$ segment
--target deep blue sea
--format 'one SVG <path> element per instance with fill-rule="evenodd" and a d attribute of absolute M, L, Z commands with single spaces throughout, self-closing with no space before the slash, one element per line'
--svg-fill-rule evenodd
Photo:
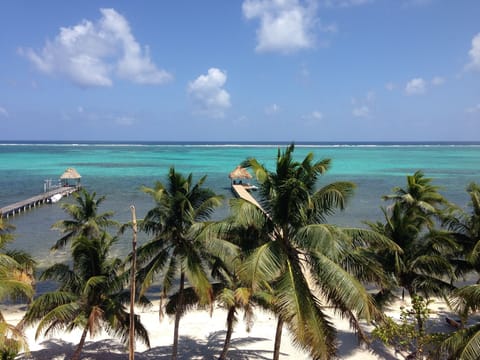
<path fill-rule="evenodd" d="M 171 165 L 184 174 L 193 173 L 194 177 L 208 176 L 206 185 L 225 197 L 225 205 L 214 214 L 215 218 L 220 219 L 228 213 L 227 200 L 232 197 L 228 175 L 239 163 L 249 157 L 254 157 L 273 171 L 278 148 L 285 148 L 286 144 L 274 143 L 125 143 L 47 142 L 40 143 L 18 142 L 0 142 L 0 207 L 28 198 L 43 191 L 43 184 L 46 179 L 57 180 L 67 167 L 73 167 L 82 175 L 81 184 L 99 196 L 106 195 L 103 210 L 115 210 L 115 219 L 122 222 L 128 221 L 130 217 L 130 205 L 135 205 L 139 219 L 154 205 L 150 198 L 140 191 L 141 186 L 153 186 L 156 181 L 163 181 Z M 350 226 L 363 226 L 363 220 L 373 221 L 381 219 L 380 207 L 387 205 L 380 196 L 391 193 L 395 186 L 406 186 L 406 176 L 422 169 L 426 175 L 434 179 L 434 184 L 441 186 L 442 192 L 449 200 L 463 206 L 467 204 L 468 198 L 465 191 L 467 184 L 473 181 L 480 182 L 480 143 L 399 143 L 379 143 L 375 144 L 359 143 L 296 143 L 295 158 L 302 159 L 309 152 L 314 152 L 315 159 L 332 158 L 332 169 L 320 179 L 319 185 L 337 181 L 353 181 L 357 184 L 356 194 L 345 211 L 332 217 L 329 222 Z M 42 267 L 51 264 L 66 255 L 62 253 L 51 254 L 49 249 L 59 236 L 58 232 L 50 229 L 52 224 L 67 217 L 59 204 L 73 199 L 65 198 L 59 203 L 43 206 L 8 219 L 16 228 L 16 241 L 10 246 L 27 250 L 34 255 Z M 120 240 L 116 249 L 119 255 L 126 255 L 130 250 L 128 234 Z"/>

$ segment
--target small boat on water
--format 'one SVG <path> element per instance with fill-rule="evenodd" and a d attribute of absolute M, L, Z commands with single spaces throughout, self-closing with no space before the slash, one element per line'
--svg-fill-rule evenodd
<path fill-rule="evenodd" d="M 255 185 L 247 183 L 248 184 L 244 184 L 244 188 L 249 191 L 254 191 L 258 190 L 258 187 Z"/>
<path fill-rule="evenodd" d="M 49 204 L 50 203 L 55 203 L 59 201 L 62 198 L 62 194 L 56 194 L 52 196 L 48 199 Z"/>

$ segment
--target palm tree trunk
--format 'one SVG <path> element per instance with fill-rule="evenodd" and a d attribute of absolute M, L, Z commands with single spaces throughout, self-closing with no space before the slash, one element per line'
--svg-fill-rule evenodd
<path fill-rule="evenodd" d="M 231 306 L 228 311 L 227 318 L 227 331 L 224 346 L 221 355 L 220 354 L 219 360 L 225 360 L 229 347 L 231 338 L 233 331 L 233 324 L 235 313 L 235 306 Z"/>
<path fill-rule="evenodd" d="M 88 331 L 88 329 L 86 326 L 83 332 L 79 343 L 77 347 L 77 348 L 72 356 L 71 360 L 78 360 L 80 359 L 80 355 L 83 348 Z"/>
<path fill-rule="evenodd" d="M 280 349 L 282 334 L 283 325 L 283 321 L 279 316 L 277 324 L 275 339 L 274 348 L 273 360 L 277 360 L 279 359 Z"/>
<path fill-rule="evenodd" d="M 184 301 L 184 288 L 185 276 L 184 272 L 181 272 L 180 283 L 179 295 L 176 310 L 175 316 L 174 331 L 174 341 L 172 351 L 172 360 L 177 360 L 178 345 L 179 327 L 180 319 L 183 313 Z"/>
<path fill-rule="evenodd" d="M 133 235 L 132 244 L 132 257 L 131 274 L 130 295 L 129 334 L 129 360 L 135 360 L 135 341 L 135 314 L 134 307 L 135 303 L 136 287 L 135 281 L 136 273 L 136 256 L 137 234 L 137 227 L 135 207 L 131 204 L 132 222 Z"/>

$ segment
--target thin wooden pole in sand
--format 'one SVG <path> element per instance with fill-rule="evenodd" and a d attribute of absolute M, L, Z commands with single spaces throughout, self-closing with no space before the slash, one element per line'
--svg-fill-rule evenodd
<path fill-rule="evenodd" d="M 130 313 L 129 336 L 129 360 L 134 360 L 135 356 L 134 342 L 135 322 L 135 314 L 134 309 L 136 288 L 135 287 L 136 265 L 136 255 L 137 233 L 137 224 L 136 217 L 135 206 L 131 205 L 130 207 L 132 215 L 132 223 L 133 233 L 132 248 L 133 250 L 132 255 L 131 276 Z"/>

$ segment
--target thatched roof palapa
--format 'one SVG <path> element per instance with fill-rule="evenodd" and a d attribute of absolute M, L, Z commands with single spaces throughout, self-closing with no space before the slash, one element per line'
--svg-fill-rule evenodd
<path fill-rule="evenodd" d="M 64 179 L 80 179 L 81 177 L 81 175 L 73 168 L 67 168 L 60 178 L 63 180 Z"/>
<path fill-rule="evenodd" d="M 248 170 L 244 168 L 239 165 L 229 174 L 229 178 L 233 180 L 234 179 L 251 179 L 252 177 L 252 176 L 248 171 Z"/>

